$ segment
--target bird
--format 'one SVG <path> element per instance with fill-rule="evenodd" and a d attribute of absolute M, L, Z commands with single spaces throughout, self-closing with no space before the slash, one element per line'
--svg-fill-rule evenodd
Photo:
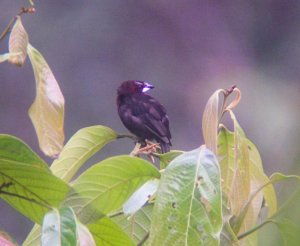
<path fill-rule="evenodd" d="M 137 137 L 138 141 L 145 147 L 146 140 L 154 140 L 160 144 L 161 153 L 165 153 L 170 151 L 171 141 L 171 134 L 169 128 L 169 120 L 164 106 L 157 100 L 144 92 L 154 88 L 155 87 L 148 82 L 136 80 L 129 80 L 122 83 L 117 90 L 117 105 L 119 117 L 126 128 Z"/>

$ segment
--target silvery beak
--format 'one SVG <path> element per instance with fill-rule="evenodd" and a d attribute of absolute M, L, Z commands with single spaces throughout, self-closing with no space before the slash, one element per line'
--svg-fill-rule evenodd
<path fill-rule="evenodd" d="M 146 82 L 144 84 L 143 90 L 141 91 L 145 92 L 149 90 L 154 88 L 154 86 Z"/>

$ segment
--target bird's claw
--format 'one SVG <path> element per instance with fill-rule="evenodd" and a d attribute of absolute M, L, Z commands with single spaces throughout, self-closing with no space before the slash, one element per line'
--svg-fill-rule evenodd
<path fill-rule="evenodd" d="M 147 141 L 147 146 L 140 148 L 138 151 L 139 154 L 144 154 L 148 156 L 148 157 L 151 161 L 153 163 L 155 162 L 154 158 L 152 154 L 155 153 L 158 147 L 158 144 L 156 143 L 151 143 L 150 145 Z"/>
<path fill-rule="evenodd" d="M 147 155 L 148 157 L 151 161 L 153 163 L 155 162 L 154 157 L 152 154 L 156 152 L 159 147 L 159 145 L 158 143 L 154 143 L 150 142 L 147 141 L 147 145 L 146 146 L 141 148 L 140 146 L 142 145 L 138 144 L 137 144 L 134 149 L 131 153 L 132 156 L 139 156 L 141 154 Z"/>

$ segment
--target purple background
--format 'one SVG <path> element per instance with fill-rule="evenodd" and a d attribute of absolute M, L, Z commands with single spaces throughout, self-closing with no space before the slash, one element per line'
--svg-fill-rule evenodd
<path fill-rule="evenodd" d="M 300 1 L 285 0 L 251 1 L 201 1 L 197 0 L 183 1 L 178 0 L 108 1 L 50 0 L 52 1 L 36 1 L 36 14 L 22 16 L 23 23 L 29 35 L 30 43 L 44 55 L 59 82 L 66 100 L 65 131 L 67 139 L 82 127 L 100 124 L 109 126 L 119 132 L 126 132 L 118 117 L 115 102 L 116 89 L 122 81 L 130 79 L 149 80 L 156 86 L 150 93 L 164 104 L 169 114 L 174 149 L 190 150 L 197 147 L 203 143 L 201 132 L 201 117 L 207 100 L 215 90 L 236 84 L 242 90 L 242 100 L 235 111 L 238 119 L 248 136 L 259 147 L 267 174 L 277 171 L 300 174 L 299 162 L 300 124 L 300 68 Z M 0 132 L 14 135 L 22 139 L 44 158 L 50 162 L 39 150 L 35 133 L 27 112 L 35 96 L 35 84 L 32 70 L 28 60 L 23 68 L 17 68 L 7 63 L 0 64 Z M 21 243 L 31 228 L 31 222 L 19 214 L 0 200 L 0 229 L 9 233 Z M 10 20 L 27 1 L 0 0 L 0 32 L 5 28 Z M 94 163 L 110 155 L 129 153 L 133 146 L 130 140 L 121 140 L 107 146 L 90 163 Z M 7 52 L 7 38 L 0 42 L 0 53 Z"/>

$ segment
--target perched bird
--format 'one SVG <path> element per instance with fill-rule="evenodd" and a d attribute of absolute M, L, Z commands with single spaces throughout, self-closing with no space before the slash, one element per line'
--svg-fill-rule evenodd
<path fill-rule="evenodd" d="M 137 136 L 139 142 L 145 145 L 145 140 L 154 140 L 160 144 L 162 154 L 163 153 L 170 151 L 171 141 L 170 142 L 171 136 L 169 128 L 169 121 L 165 109 L 156 99 L 145 93 L 147 91 L 155 87 L 145 81 L 130 80 L 122 83 L 117 90 L 117 100 L 118 112 L 122 122 L 130 132 Z"/>

